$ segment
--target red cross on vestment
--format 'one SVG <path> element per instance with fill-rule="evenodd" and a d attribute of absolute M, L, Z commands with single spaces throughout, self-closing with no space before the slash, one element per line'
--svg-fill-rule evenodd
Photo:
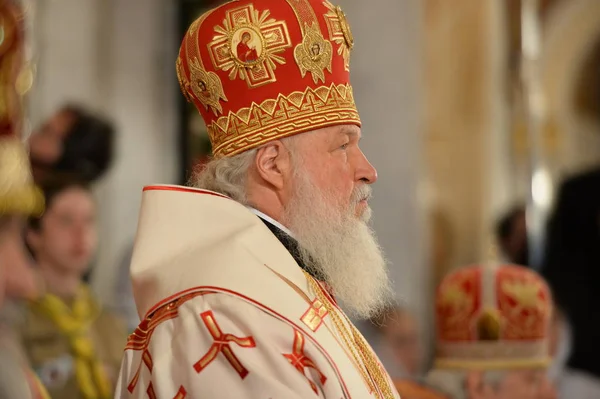
<path fill-rule="evenodd" d="M 304 348 L 305 340 L 303 335 L 298 330 L 294 330 L 294 335 L 293 352 L 290 354 L 285 354 L 283 355 L 308 381 L 314 392 L 318 395 L 318 391 L 316 385 L 306 376 L 305 371 L 306 368 L 311 368 L 318 373 L 321 385 L 325 384 L 327 379 L 314 363 L 313 360 L 307 357 L 304 352 Z"/>
<path fill-rule="evenodd" d="M 146 365 L 147 369 L 152 373 L 153 367 L 153 360 L 149 348 L 152 336 L 157 327 L 165 321 L 173 319 L 178 316 L 178 310 L 181 305 L 191 299 L 206 294 L 203 292 L 198 292 L 185 295 L 159 308 L 150 316 L 141 322 L 133 333 L 128 338 L 125 350 L 129 350 L 142 351 L 141 361 L 133 378 L 129 383 L 127 388 L 130 393 L 133 393 L 141 374 L 142 364 Z"/>
<path fill-rule="evenodd" d="M 255 340 L 251 337 L 240 338 L 230 334 L 224 334 L 221 330 L 214 317 L 212 311 L 206 311 L 200 315 L 203 321 L 211 335 L 214 341 L 207 353 L 197 362 L 193 366 L 198 374 L 207 367 L 221 353 L 240 376 L 243 380 L 248 375 L 248 371 L 234 354 L 230 346 L 231 342 L 245 348 L 252 348 L 256 347 Z"/>

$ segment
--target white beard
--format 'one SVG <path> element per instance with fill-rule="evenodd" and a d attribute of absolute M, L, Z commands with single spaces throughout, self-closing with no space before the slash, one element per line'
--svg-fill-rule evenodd
<path fill-rule="evenodd" d="M 387 273 L 386 262 L 372 230 L 368 224 L 372 211 L 367 207 L 362 215 L 356 216 L 356 207 L 361 200 L 370 197 L 371 187 L 365 184 L 361 186 L 353 193 L 350 207 L 336 205 L 336 200 L 329 194 L 316 187 L 311 181 L 310 177 L 299 164 L 296 169 L 295 192 L 284 213 L 284 223 L 292 232 L 299 245 L 300 257 L 309 270 L 324 277 L 327 283 L 331 286 L 333 293 L 345 306 L 351 317 L 368 318 L 380 312 L 390 304 L 392 299 L 392 292 Z"/>

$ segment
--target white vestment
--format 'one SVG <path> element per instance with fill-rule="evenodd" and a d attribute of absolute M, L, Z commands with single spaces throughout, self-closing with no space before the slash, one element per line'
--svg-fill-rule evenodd
<path fill-rule="evenodd" d="M 355 361 L 356 347 L 339 333 L 332 317 L 317 299 L 314 287 L 289 252 L 258 217 L 239 203 L 215 193 L 175 186 L 147 187 L 144 192 L 131 270 L 136 304 L 142 323 L 130 338 L 125 352 L 115 398 L 208 399 L 384 398 L 383 388 L 369 389 L 374 385 L 361 360 Z M 350 330 L 341 310 L 331 301 L 329 306 Z M 384 371 L 384 381 L 392 387 L 392 398 L 399 398 L 389 377 Z"/>

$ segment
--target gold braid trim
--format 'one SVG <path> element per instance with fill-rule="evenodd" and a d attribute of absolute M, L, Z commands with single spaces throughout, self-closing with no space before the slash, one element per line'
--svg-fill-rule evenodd
<path fill-rule="evenodd" d="M 208 126 L 208 131 L 214 148 L 213 152 L 216 157 L 232 156 L 259 146 L 267 142 L 300 133 L 325 127 L 342 124 L 361 124 L 354 100 L 351 86 L 348 84 L 332 85 L 313 88 L 308 86 L 304 92 L 297 91 L 287 95 L 280 94 L 276 99 L 268 99 L 259 104 L 253 102 L 250 107 L 244 108 L 217 119 Z"/>
<path fill-rule="evenodd" d="M 344 342 L 361 374 L 367 385 L 374 395 L 379 399 L 394 399 L 394 395 L 391 382 L 382 366 L 370 347 L 357 329 L 342 311 L 337 309 L 328 295 L 324 293 L 319 284 L 311 275 L 304 271 L 307 280 L 312 290 L 317 297 L 326 307 L 337 332 Z"/>

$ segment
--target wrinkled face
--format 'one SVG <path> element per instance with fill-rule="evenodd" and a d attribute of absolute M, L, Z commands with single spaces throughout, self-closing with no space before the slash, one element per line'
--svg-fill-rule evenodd
<path fill-rule="evenodd" d="M 43 126 L 32 134 L 29 140 L 31 158 L 36 164 L 50 165 L 55 164 L 61 157 L 63 150 L 63 142 L 74 121 L 72 114 L 65 111 L 61 111 L 56 114 L 46 121 Z"/>
<path fill-rule="evenodd" d="M 488 387 L 481 392 L 481 395 L 472 395 L 474 399 L 556 399 L 556 391 L 552 384 L 549 380 L 545 371 L 541 370 L 522 370 L 518 371 L 509 371 L 496 387 Z"/>
<path fill-rule="evenodd" d="M 302 158 L 302 167 L 316 188 L 327 194 L 330 205 L 342 211 L 351 210 L 358 218 L 369 211 L 368 201 L 369 197 L 368 190 L 365 186 L 372 184 L 377 180 L 377 173 L 375 169 L 369 162 L 359 146 L 361 135 L 360 128 L 353 125 L 342 125 L 333 127 L 321 129 L 311 133 L 299 135 L 295 145 Z M 365 194 L 357 201 L 353 201 L 353 195 L 362 190 Z"/>
<path fill-rule="evenodd" d="M 391 350 L 394 358 L 406 372 L 410 376 L 416 376 L 420 369 L 422 358 L 422 349 L 420 337 L 416 321 L 411 315 L 406 312 L 398 313 L 385 323 L 383 330 L 384 341 Z"/>
<path fill-rule="evenodd" d="M 96 249 L 97 243 L 96 206 L 91 194 L 87 190 L 77 187 L 71 187 L 56 195 L 48 206 L 46 212 L 41 221 L 39 231 L 30 231 L 29 237 L 31 245 L 39 262 L 57 269 L 62 272 L 83 274 L 89 265 Z"/>
<path fill-rule="evenodd" d="M 299 244 L 300 255 L 306 265 L 327 282 L 331 287 L 335 296 L 345 304 L 353 317 L 368 318 L 388 305 L 391 294 L 385 261 L 374 234 L 368 224 L 371 212 L 368 203 L 371 193 L 370 184 L 376 181 L 376 172 L 358 146 L 361 131 L 355 126 L 339 126 L 301 135 L 293 141 L 291 155 L 293 170 L 289 183 L 288 199 L 284 206 L 283 224 L 288 227 Z"/>
<path fill-rule="evenodd" d="M 26 252 L 23 236 L 23 220 L 19 217 L 12 217 L 9 219 L 0 220 L 0 306 L 5 296 L 10 298 L 25 299 L 31 299 L 35 297 L 38 288 L 35 279 L 30 258 Z"/>

